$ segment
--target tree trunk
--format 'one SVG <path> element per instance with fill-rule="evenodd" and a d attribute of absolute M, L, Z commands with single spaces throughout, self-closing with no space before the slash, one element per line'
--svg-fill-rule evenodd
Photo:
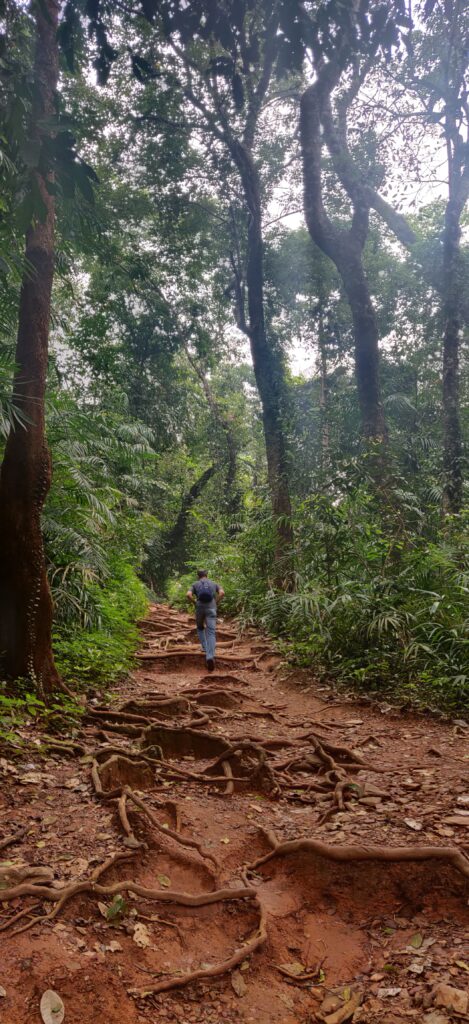
<path fill-rule="evenodd" d="M 257 171 L 251 154 L 245 145 L 234 139 L 231 146 L 232 155 L 240 174 L 248 210 L 247 266 L 246 275 L 248 299 L 248 324 L 244 327 L 249 338 L 255 376 L 261 402 L 269 482 L 276 533 L 275 552 L 276 582 L 282 586 L 291 584 L 293 543 L 292 514 L 288 477 L 288 464 L 284 425 L 285 384 L 282 360 L 267 338 L 264 314 L 264 263 L 260 185 Z"/>
<path fill-rule="evenodd" d="M 335 261 L 343 282 L 353 319 L 355 372 L 361 418 L 361 430 L 364 438 L 373 441 L 382 442 L 388 439 L 381 396 L 380 375 L 379 332 L 375 310 L 373 306 L 360 252 L 352 244 L 345 244 Z"/>
<path fill-rule="evenodd" d="M 329 407 L 329 387 L 327 357 L 325 342 L 324 319 L 322 307 L 319 313 L 318 345 L 319 349 L 320 387 L 319 405 L 320 409 L 321 445 L 321 469 L 323 473 L 329 465 L 330 453 Z"/>
<path fill-rule="evenodd" d="M 25 256 L 29 267 L 23 279 L 20 298 L 16 361 L 18 368 L 14 383 L 15 401 L 27 419 L 26 426 L 10 430 L 0 476 L 0 657 L 4 674 L 10 678 L 28 677 L 42 694 L 49 694 L 59 681 L 51 648 L 52 602 L 46 574 L 41 522 L 41 514 L 51 480 L 51 461 L 45 438 L 45 395 L 51 298 L 54 264 L 54 200 L 47 190 L 45 177 L 36 171 L 36 184 L 47 213 L 42 223 L 35 221 L 27 231 Z M 44 129 L 40 123 L 55 114 L 54 100 L 58 77 L 58 57 L 56 40 L 59 5 L 55 0 L 44 0 L 36 5 L 35 97 L 33 113 L 33 136 L 40 141 Z"/>
<path fill-rule="evenodd" d="M 329 96 L 325 84 L 316 83 L 306 89 L 301 98 L 300 125 L 303 170 L 305 219 L 312 240 L 334 263 L 341 277 L 351 310 L 354 329 L 355 371 L 361 417 L 361 431 L 365 439 L 381 442 L 386 439 L 386 427 L 380 389 L 379 368 L 379 334 L 377 321 L 363 265 L 362 254 L 368 231 L 369 205 L 358 196 L 353 175 L 348 188 L 353 208 L 352 226 L 349 231 L 336 227 L 327 214 L 323 200 L 322 150 L 323 142 L 323 131 L 321 118 L 324 95 Z M 341 163 L 336 150 L 337 139 L 331 144 L 333 163 L 339 178 L 346 174 L 346 162 Z M 329 124 L 328 138 L 332 132 Z"/>
<path fill-rule="evenodd" d="M 193 506 L 216 471 L 217 466 L 213 465 L 206 469 L 202 475 L 197 479 L 183 498 L 180 511 L 174 525 L 167 535 L 164 542 L 167 555 L 165 570 L 165 576 L 169 575 L 166 570 L 176 568 L 180 570 L 187 568 L 185 560 L 185 537 L 188 517 Z"/>
<path fill-rule="evenodd" d="M 460 296 L 466 285 L 462 272 L 460 249 L 460 204 L 450 200 L 446 206 L 443 246 L 443 269 L 444 291 L 443 301 L 444 323 L 443 348 L 443 380 L 442 384 L 444 447 L 443 459 L 444 477 L 444 509 L 451 513 L 457 513 L 461 510 L 463 502 L 462 439 L 459 404 L 459 351 L 462 320 L 460 305 Z"/>

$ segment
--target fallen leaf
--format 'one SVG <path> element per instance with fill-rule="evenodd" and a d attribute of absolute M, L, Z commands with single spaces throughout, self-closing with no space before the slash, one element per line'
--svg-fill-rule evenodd
<path fill-rule="evenodd" d="M 5 988 L 4 990 L 3 986 L 0 986 L 0 998 L 5 998 L 7 994 Z"/>
<path fill-rule="evenodd" d="M 436 827 L 435 825 L 435 831 L 440 835 L 447 837 L 453 837 L 455 833 L 453 829 L 446 827 L 437 825 Z"/>
<path fill-rule="evenodd" d="M 105 903 L 97 901 L 97 906 L 101 914 L 104 918 L 107 918 L 107 911 L 108 909 Z"/>
<path fill-rule="evenodd" d="M 61 1024 L 65 1016 L 65 1007 L 59 995 L 52 990 L 46 990 L 41 997 L 40 1006 L 40 1011 L 43 1024 Z"/>
<path fill-rule="evenodd" d="M 424 825 L 420 822 L 413 819 L 404 819 L 404 823 L 410 828 L 416 831 L 418 831 L 422 830 L 423 826 Z"/>
<path fill-rule="evenodd" d="M 423 942 L 423 937 L 421 933 L 417 933 L 412 936 L 410 940 L 409 945 L 416 949 L 418 949 L 422 946 Z"/>
<path fill-rule="evenodd" d="M 305 966 L 301 962 L 297 961 L 292 961 L 294 962 L 285 963 L 278 965 L 281 970 L 286 973 L 293 977 L 297 977 L 305 972 Z"/>
<path fill-rule="evenodd" d="M 147 926 L 141 922 L 137 922 L 134 929 L 133 936 L 133 940 L 139 947 L 144 948 L 151 944 L 151 938 Z"/>
<path fill-rule="evenodd" d="M 469 965 L 464 961 L 458 960 L 454 962 L 456 963 L 456 965 L 468 973 L 469 973 Z"/>
<path fill-rule="evenodd" d="M 461 1015 L 466 1015 L 469 1004 L 469 994 L 462 989 L 458 989 L 444 983 L 440 983 L 435 988 L 433 994 L 433 999 L 435 1007 L 443 1007 L 449 1011 L 453 1011 Z"/>
<path fill-rule="evenodd" d="M 250 962 L 247 960 L 246 960 L 242 962 L 239 969 L 242 971 L 244 971 L 249 970 L 250 966 Z"/>
<path fill-rule="evenodd" d="M 45 778 L 39 773 L 29 772 L 21 776 L 18 781 L 22 784 L 41 784 Z"/>
<path fill-rule="evenodd" d="M 223 838 L 219 841 L 224 844 L 228 844 L 230 843 L 230 839 L 226 837 Z"/>
<path fill-rule="evenodd" d="M 383 998 L 394 997 L 400 994 L 403 988 L 399 987 L 390 987 L 388 988 L 382 988 L 378 989 L 378 993 L 377 994 L 379 998 Z"/>
<path fill-rule="evenodd" d="M 467 817 L 463 817 L 462 814 L 458 816 L 454 815 L 450 816 L 443 819 L 444 822 L 448 824 L 453 825 L 465 827 L 469 827 L 469 814 Z"/>
<path fill-rule="evenodd" d="M 84 858 L 76 858 L 78 859 L 70 863 L 70 870 L 72 874 L 77 875 L 82 875 L 88 870 L 89 866 L 89 860 Z"/>
<path fill-rule="evenodd" d="M 109 944 L 105 946 L 105 949 L 112 952 L 122 951 L 122 945 L 116 940 L 112 940 Z"/>
<path fill-rule="evenodd" d="M 407 970 L 412 974 L 419 975 L 423 973 L 425 969 L 425 962 L 420 961 L 416 960 L 411 962 L 408 966 Z"/>
<path fill-rule="evenodd" d="M 238 997 L 243 997 L 247 992 L 247 986 L 245 981 L 240 972 L 237 970 L 232 973 L 231 978 L 231 984 L 233 989 Z"/>
<path fill-rule="evenodd" d="M 290 996 L 286 993 L 280 993 L 279 998 L 283 1003 L 289 1010 L 293 1011 L 295 1005 L 293 1001 Z"/>
<path fill-rule="evenodd" d="M 169 877 L 167 875 L 163 874 L 158 874 L 157 877 L 158 882 L 159 882 L 162 887 L 167 888 L 171 886 L 171 881 Z"/>

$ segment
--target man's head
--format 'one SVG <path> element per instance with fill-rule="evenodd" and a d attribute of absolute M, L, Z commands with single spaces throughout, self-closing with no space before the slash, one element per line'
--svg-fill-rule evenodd
<path fill-rule="evenodd" d="M 198 570 L 197 574 L 199 579 L 200 579 L 204 578 L 208 576 L 208 574 L 206 570 Z"/>

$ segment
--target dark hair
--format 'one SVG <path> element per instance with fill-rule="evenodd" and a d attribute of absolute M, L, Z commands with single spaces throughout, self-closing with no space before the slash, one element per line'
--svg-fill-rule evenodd
<path fill-rule="evenodd" d="M 197 574 L 199 578 L 205 577 L 208 575 L 207 570 L 198 570 Z"/>

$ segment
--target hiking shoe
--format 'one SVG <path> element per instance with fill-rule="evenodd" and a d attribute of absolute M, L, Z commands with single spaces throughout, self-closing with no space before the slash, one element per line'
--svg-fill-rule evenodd
<path fill-rule="evenodd" d="M 209 658 L 208 660 L 207 658 L 207 668 L 209 672 L 213 672 L 215 667 L 215 663 L 213 658 Z"/>

